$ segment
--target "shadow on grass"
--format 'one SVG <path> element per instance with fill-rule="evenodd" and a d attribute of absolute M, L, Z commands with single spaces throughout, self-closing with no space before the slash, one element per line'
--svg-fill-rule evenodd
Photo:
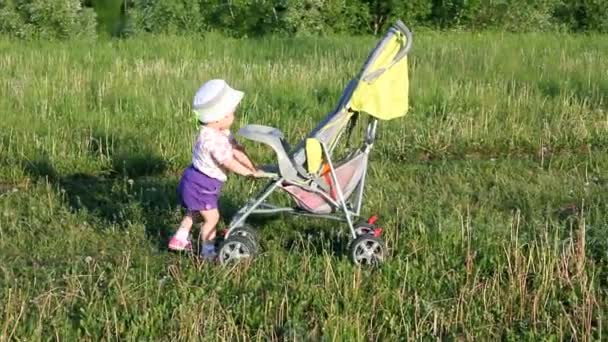
<path fill-rule="evenodd" d="M 130 225 L 142 223 L 145 228 L 145 234 L 147 238 L 156 242 L 160 247 L 166 245 L 167 236 L 172 228 L 177 224 L 176 218 L 179 213 L 174 205 L 176 198 L 175 191 L 178 179 L 170 179 L 161 176 L 164 171 L 154 156 L 146 157 L 139 155 L 131 159 L 122 157 L 111 165 L 124 165 L 123 173 L 112 169 L 102 174 L 74 173 L 63 175 L 58 172 L 47 156 L 43 155 L 36 159 L 23 162 L 23 169 L 34 179 L 45 179 L 60 189 L 67 206 L 74 211 L 85 211 L 92 221 L 97 221 L 100 227 L 111 226 L 126 230 Z"/>
<path fill-rule="evenodd" d="M 309 226 L 304 229 L 300 229 L 290 234 L 283 240 L 281 244 L 285 249 L 297 253 L 301 253 L 305 251 L 310 251 L 318 255 L 327 254 L 334 257 L 347 257 L 351 240 L 349 230 L 345 223 L 334 222 L 335 227 L 328 228 L 318 220 L 311 220 Z M 292 219 L 289 216 L 284 219 Z"/>
<path fill-rule="evenodd" d="M 53 162 L 44 152 L 34 158 L 21 161 L 22 167 L 33 180 L 46 180 L 61 190 L 66 205 L 73 211 L 83 211 L 97 227 L 111 227 L 125 230 L 134 225 L 143 224 L 147 239 L 157 245 L 160 250 L 165 250 L 169 239 L 183 217 L 184 211 L 180 208 L 176 190 L 180 175 L 169 175 L 167 162 L 151 149 L 142 148 L 138 142 L 133 140 L 90 136 L 89 153 L 96 158 L 107 158 L 108 168 L 95 173 L 70 173 L 58 172 Z M 337 229 L 316 229 L 324 224 L 311 219 L 309 228 L 286 235 L 286 239 L 278 242 L 288 250 L 299 249 L 298 245 L 306 241 L 307 248 L 319 253 L 343 254 L 347 250 L 348 238 L 340 238 L 340 234 L 336 234 Z M 218 229 L 226 228 L 234 214 L 244 203 L 237 203 L 234 196 L 227 193 L 220 197 L 220 206 L 221 220 Z M 286 215 L 252 215 L 246 222 L 261 230 L 272 220 L 293 220 L 293 217 Z M 197 224 L 193 232 L 193 237 L 198 233 Z"/>
<path fill-rule="evenodd" d="M 181 208 L 177 196 L 177 187 L 180 176 L 168 176 L 159 157 L 152 155 L 134 155 L 132 159 L 124 153 L 110 163 L 113 167 L 100 174 L 72 173 L 64 175 L 58 172 L 47 155 L 41 154 L 35 159 L 22 161 L 22 167 L 33 180 L 46 180 L 53 185 L 58 187 L 62 193 L 66 205 L 73 211 L 85 211 L 93 222 L 97 222 L 99 227 L 109 227 L 127 229 L 134 224 L 143 224 L 147 239 L 157 245 L 160 250 L 166 250 L 168 241 L 185 213 Z M 226 227 L 241 203 L 236 203 L 228 193 L 220 198 L 221 221 L 218 228 Z M 268 219 L 263 217 L 252 217 L 251 223 L 257 227 L 263 227 Z M 193 235 L 198 233 L 198 224 L 194 224 Z M 115 170 L 114 165 L 123 165 L 122 171 Z"/>

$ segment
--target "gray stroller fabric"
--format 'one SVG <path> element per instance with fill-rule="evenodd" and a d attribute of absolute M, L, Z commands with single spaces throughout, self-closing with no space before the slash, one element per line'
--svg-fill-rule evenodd
<path fill-rule="evenodd" d="M 321 193 L 331 198 L 338 203 L 338 197 L 335 185 L 329 170 L 321 177 L 329 189 L 327 193 L 321 189 L 317 192 L 311 191 L 304 189 L 300 186 L 291 184 L 286 182 L 281 187 L 291 195 L 299 208 L 315 214 L 327 214 L 332 212 L 336 209 L 331 204 Z M 345 201 L 349 198 L 357 187 L 363 176 L 368 165 L 368 153 L 359 152 L 349 159 L 338 164 L 335 168 L 336 176 L 338 180 L 339 186 L 342 191 Z"/>

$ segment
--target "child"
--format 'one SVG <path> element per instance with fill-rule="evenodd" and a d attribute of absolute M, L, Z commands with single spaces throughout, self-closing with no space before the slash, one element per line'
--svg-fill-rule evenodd
<path fill-rule="evenodd" d="M 245 176 L 259 177 L 263 173 L 257 170 L 244 152 L 243 148 L 237 144 L 229 130 L 234 120 L 234 112 L 244 94 L 232 88 L 223 80 L 211 80 L 204 84 L 196 93 L 193 103 L 193 109 L 201 126 L 193 150 L 192 164 L 184 171 L 178 187 L 178 193 L 181 204 L 187 211 L 177 231 L 169 243 L 169 249 L 177 251 L 191 250 L 191 243 L 189 239 L 189 233 L 193 223 L 193 215 L 199 212 L 204 220 L 200 233 L 201 246 L 198 255 L 207 260 L 215 259 L 216 253 L 214 243 L 216 231 L 216 226 L 219 220 L 218 199 L 223 185 L 226 180 L 226 170 Z"/>

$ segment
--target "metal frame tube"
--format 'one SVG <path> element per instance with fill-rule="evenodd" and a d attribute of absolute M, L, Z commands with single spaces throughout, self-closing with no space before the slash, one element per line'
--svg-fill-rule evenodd
<path fill-rule="evenodd" d="M 332 162 L 327 149 L 326 145 L 321 141 L 321 145 L 326 158 L 330 169 L 330 173 L 333 179 L 338 197 L 343 209 L 345 217 L 352 234 L 354 240 L 357 236 L 353 226 L 351 216 L 343 196 L 342 190 L 340 185 Z"/>
<path fill-rule="evenodd" d="M 282 178 L 269 184 L 261 193 L 258 198 L 251 203 L 240 209 L 230 222 L 228 231 L 225 237 L 228 237 L 233 229 L 243 224 L 247 217 L 275 190 L 283 180 Z"/>
<path fill-rule="evenodd" d="M 283 208 L 263 209 L 255 209 L 250 212 L 250 216 L 252 214 L 276 214 L 286 212 L 290 212 L 295 210 L 293 208 L 285 207 Z"/>
<path fill-rule="evenodd" d="M 369 125 L 368 123 L 368 128 L 366 140 L 366 144 L 364 153 L 368 155 L 368 159 L 369 158 L 369 154 L 374 145 L 378 120 L 374 119 Z M 355 212 L 359 217 L 361 209 L 363 202 L 363 193 L 369 165 L 369 159 L 365 169 L 360 182 L 357 194 L 357 202 Z"/>
<path fill-rule="evenodd" d="M 338 216 L 326 214 L 318 214 L 310 213 L 302 211 L 293 210 L 293 211 L 287 213 L 291 215 L 297 216 L 301 216 L 315 218 L 319 218 L 328 219 L 336 221 L 344 222 L 348 221 L 345 218 Z"/>

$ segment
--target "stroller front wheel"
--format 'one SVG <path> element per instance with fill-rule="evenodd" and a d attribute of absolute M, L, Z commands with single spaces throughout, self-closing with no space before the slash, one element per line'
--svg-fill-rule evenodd
<path fill-rule="evenodd" d="M 254 246 L 248 238 L 244 236 L 236 235 L 232 235 L 223 241 L 218 250 L 218 259 L 221 264 L 226 264 L 240 261 L 242 259 L 249 259 L 254 256 L 256 251 Z"/>
<path fill-rule="evenodd" d="M 384 242 L 380 237 L 376 237 L 372 235 L 367 234 L 358 237 L 351 243 L 350 250 L 350 259 L 355 265 L 368 266 L 378 266 L 383 262 L 386 255 L 386 248 Z"/>
<path fill-rule="evenodd" d="M 258 233 L 252 226 L 245 224 L 244 225 L 233 228 L 231 232 L 229 237 L 240 236 L 244 237 L 249 240 L 254 250 L 253 253 L 257 254 L 259 249 L 258 238 Z"/>

